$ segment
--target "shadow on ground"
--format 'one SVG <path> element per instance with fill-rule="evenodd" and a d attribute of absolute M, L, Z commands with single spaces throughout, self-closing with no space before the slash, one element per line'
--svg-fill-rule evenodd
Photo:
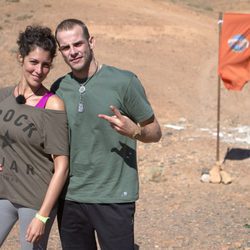
<path fill-rule="evenodd" d="M 250 158 L 250 151 L 249 149 L 235 148 L 228 148 L 224 158 L 224 163 L 227 160 L 244 160 L 248 158 Z"/>

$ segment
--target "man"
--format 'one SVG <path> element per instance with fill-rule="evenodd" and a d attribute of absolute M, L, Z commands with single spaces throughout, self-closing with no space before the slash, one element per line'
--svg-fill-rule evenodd
<path fill-rule="evenodd" d="M 68 19 L 61 22 L 56 28 L 56 37 L 60 51 L 66 63 L 71 68 L 71 72 L 59 79 L 53 84 L 52 88 L 65 102 L 68 118 L 70 137 L 70 170 L 69 181 L 65 191 L 65 200 L 60 204 L 58 214 L 59 230 L 63 248 L 67 250 L 81 249 L 92 250 L 97 249 L 95 236 L 95 232 L 101 249 L 127 250 L 134 249 L 134 222 L 135 202 L 138 198 L 138 174 L 136 160 L 136 140 L 143 142 L 158 142 L 161 137 L 161 130 L 139 80 L 133 73 L 115 68 L 107 65 L 100 65 L 95 58 L 93 50 L 95 43 L 94 37 L 90 35 L 85 24 L 79 20 L 73 19 Z"/>

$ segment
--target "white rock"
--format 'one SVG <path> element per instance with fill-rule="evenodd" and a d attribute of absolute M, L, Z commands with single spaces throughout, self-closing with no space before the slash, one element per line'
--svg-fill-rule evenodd
<path fill-rule="evenodd" d="M 208 183 L 210 182 L 210 175 L 206 173 L 204 174 L 202 174 L 200 180 L 201 182 Z"/>

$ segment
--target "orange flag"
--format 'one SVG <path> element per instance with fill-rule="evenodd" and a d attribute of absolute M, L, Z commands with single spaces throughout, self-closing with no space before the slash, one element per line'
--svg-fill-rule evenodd
<path fill-rule="evenodd" d="M 218 73 L 223 81 L 226 88 L 232 90 L 241 90 L 246 83 L 250 80 L 250 14 L 225 13 L 223 19 L 219 48 L 219 58 Z"/>

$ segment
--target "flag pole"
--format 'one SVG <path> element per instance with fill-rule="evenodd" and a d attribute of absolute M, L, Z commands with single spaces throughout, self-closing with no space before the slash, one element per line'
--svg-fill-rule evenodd
<path fill-rule="evenodd" d="M 217 134 L 216 153 L 216 163 L 211 169 L 209 172 L 209 182 L 214 183 L 221 183 L 222 178 L 221 177 L 221 173 L 220 154 L 220 118 L 221 98 L 221 79 L 219 75 L 218 74 L 217 93 Z M 223 15 L 221 11 L 219 14 L 218 26 L 219 24 L 219 50 L 220 48 L 221 32 L 221 28 L 223 20 L 222 21 Z M 219 59 L 219 55 L 218 58 Z M 219 60 L 218 61 L 219 64 Z"/>
<path fill-rule="evenodd" d="M 219 164 L 220 164 L 220 118 L 221 100 L 221 79 L 219 75 L 218 74 L 217 91 L 217 135 L 216 152 L 216 163 Z M 223 19 L 223 14 L 221 11 L 219 14 L 218 26 L 219 24 L 219 46 L 220 46 L 221 28 L 222 23 Z"/>
<path fill-rule="evenodd" d="M 218 73 L 218 77 L 217 96 L 217 134 L 216 153 L 216 163 L 211 169 L 209 172 L 209 182 L 212 183 L 218 183 L 229 184 L 233 181 L 232 180 L 231 176 L 223 169 L 222 168 L 220 160 L 220 121 L 221 101 L 221 78 Z M 220 54 L 221 38 L 221 28 L 223 21 L 223 14 L 221 11 L 219 14 L 218 26 L 219 24 L 219 52 Z M 220 55 L 219 53 L 218 60 L 218 65 L 220 62 Z"/>

